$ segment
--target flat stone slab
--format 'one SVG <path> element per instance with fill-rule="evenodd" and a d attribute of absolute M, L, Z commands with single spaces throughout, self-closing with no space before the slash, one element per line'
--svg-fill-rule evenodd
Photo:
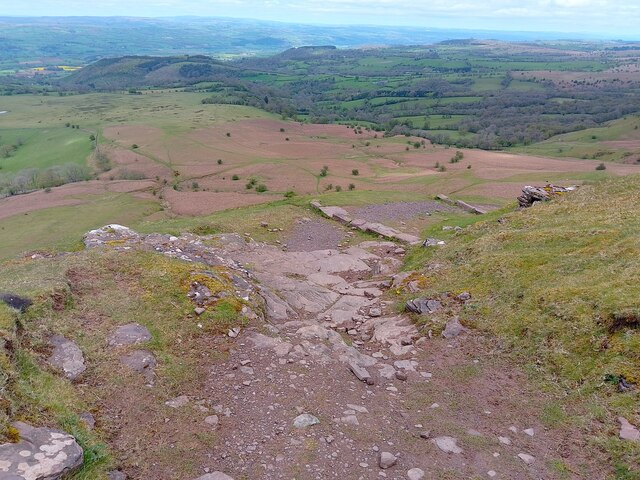
<path fill-rule="evenodd" d="M 151 340 L 151 335 L 147 328 L 137 323 L 132 323 L 117 327 L 115 331 L 107 338 L 107 344 L 110 346 L 121 346 L 138 344 L 147 342 Z"/>
<path fill-rule="evenodd" d="M 217 471 L 215 472 L 209 473 L 200 477 L 199 477 L 194 480 L 234 480 L 233 478 L 221 472 Z"/>
<path fill-rule="evenodd" d="M 120 362 L 127 367 L 137 373 L 141 374 L 149 384 L 153 384 L 155 381 L 155 370 L 157 363 L 155 356 L 150 352 L 146 350 L 135 350 L 120 357 Z"/>
<path fill-rule="evenodd" d="M 60 335 L 54 335 L 48 341 L 54 348 L 52 353 L 47 362 L 53 367 L 63 372 L 64 376 L 73 381 L 86 370 L 83 353 L 76 343 Z"/>
<path fill-rule="evenodd" d="M 12 425 L 19 431 L 21 440 L 17 443 L 0 444 L 0 480 L 56 480 L 80 467 L 83 462 L 83 450 L 72 436 L 57 430 L 46 428 L 36 428 L 21 422 L 17 422 Z"/>
<path fill-rule="evenodd" d="M 636 442 L 640 442 L 640 431 L 629 422 L 623 417 L 618 417 L 618 420 L 621 426 L 619 435 L 621 439 Z"/>

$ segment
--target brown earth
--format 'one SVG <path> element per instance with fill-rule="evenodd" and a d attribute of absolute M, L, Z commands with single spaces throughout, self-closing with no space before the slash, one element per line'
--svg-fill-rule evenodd
<path fill-rule="evenodd" d="M 546 414 L 554 396 L 537 389 L 517 366 L 510 362 L 499 341 L 474 330 L 467 331 L 454 338 L 440 338 L 439 331 L 466 304 L 448 294 L 441 295 L 442 308 L 428 318 L 417 318 L 428 327 L 395 342 L 396 329 L 406 329 L 408 317 L 396 312 L 386 282 L 394 269 L 376 277 L 368 265 L 381 259 L 398 261 L 393 244 L 369 242 L 341 251 L 286 252 L 233 235 L 223 235 L 207 243 L 218 247 L 197 246 L 192 236 L 176 239 L 153 236 L 154 249 L 165 255 L 210 258 L 232 259 L 250 265 L 262 288 L 280 296 L 291 313 L 281 318 L 268 306 L 266 322 L 256 318 L 242 328 L 237 338 L 212 334 L 172 337 L 171 354 L 199 360 L 185 371 L 178 391 L 170 387 L 168 358 L 159 357 L 157 385 L 149 387 L 141 376 L 123 371 L 114 376 L 112 367 L 125 349 L 94 354 L 92 370 L 80 386 L 92 401 L 99 428 L 109 441 L 119 468 L 133 480 L 192 480 L 205 472 L 222 471 L 236 479 L 310 479 L 373 480 L 381 477 L 405 480 L 410 469 L 422 469 L 425 480 L 482 478 L 537 479 L 606 479 L 608 472 L 586 432 L 570 424 L 558 424 Z M 104 318 L 92 314 L 92 289 L 72 287 L 85 330 L 95 336 L 104 335 Z M 128 296 L 145 295 L 131 285 L 136 272 L 120 272 L 126 258 L 110 263 L 112 269 L 101 274 Z M 350 369 L 351 362 L 367 362 L 371 385 L 359 380 Z M 292 424 L 301 413 L 314 415 L 320 423 L 300 429 Z M 436 445 L 446 437 L 456 442 L 459 453 L 447 453 Z M 378 464 L 381 451 L 395 455 L 395 464 L 384 470 Z M 343 316 L 337 305 L 345 301 L 354 302 L 356 313 Z M 198 316 L 188 315 L 176 305 L 179 322 L 199 322 Z M 374 325 L 382 319 L 397 322 L 383 335 Z M 301 233 L 315 233 L 314 222 L 301 222 Z M 175 409 L 164 403 L 179 395 L 185 398 Z M 532 455 L 534 463 L 526 464 L 518 454 Z M 409 288 L 407 281 L 398 283 L 393 289 Z M 377 305 L 381 316 L 371 312 Z M 215 415 L 213 423 L 204 422 Z"/>
<path fill-rule="evenodd" d="M 154 186 L 155 182 L 149 180 L 129 181 L 95 181 L 90 181 L 74 183 L 52 188 L 48 193 L 43 190 L 27 194 L 8 197 L 0 200 L 0 219 L 6 218 L 16 215 L 59 206 L 77 205 L 87 203 L 87 197 L 111 192 L 124 193 L 136 192 L 140 193 Z"/>

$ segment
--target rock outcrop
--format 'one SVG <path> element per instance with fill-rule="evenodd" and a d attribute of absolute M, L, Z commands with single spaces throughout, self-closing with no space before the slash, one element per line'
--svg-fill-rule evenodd
<path fill-rule="evenodd" d="M 16 422 L 14 426 L 20 434 L 20 442 L 0 445 L 0 479 L 7 480 L 57 480 L 79 468 L 83 462 L 83 450 L 72 436 L 57 430 L 46 428 L 36 428 L 21 422 Z"/>

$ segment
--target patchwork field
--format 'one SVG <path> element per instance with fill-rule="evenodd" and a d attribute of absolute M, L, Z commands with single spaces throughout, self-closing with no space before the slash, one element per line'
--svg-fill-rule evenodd
<path fill-rule="evenodd" d="M 326 202 L 345 206 L 429 199 L 440 193 L 491 207 L 499 207 L 515 199 L 524 184 L 575 183 L 640 172 L 640 166 L 630 162 L 608 162 L 606 171 L 595 171 L 602 158 L 550 158 L 557 144 L 547 142 L 527 148 L 526 152 L 500 152 L 437 146 L 417 137 L 398 136 L 386 137 L 381 133 L 349 125 L 311 124 L 287 120 L 250 107 L 202 104 L 203 94 L 176 91 L 148 90 L 141 95 L 95 94 L 55 97 L 19 96 L 2 98 L 2 109 L 8 112 L 0 117 L 0 140 L 23 133 L 22 145 L 10 157 L 0 160 L 0 175 L 21 175 L 27 169 L 45 169 L 59 162 L 90 166 L 95 172 L 99 167 L 97 154 L 105 156 L 108 164 L 97 172 L 97 180 L 69 184 L 0 200 L 0 237 L 3 258 L 20 252 L 23 245 L 11 236 L 12 225 L 37 215 L 48 218 L 50 222 L 32 222 L 31 235 L 52 239 L 54 244 L 68 244 L 89 228 L 116 221 L 138 225 L 143 222 L 194 217 L 189 225 L 216 223 L 217 212 L 260 204 L 270 205 L 274 211 L 286 204 L 303 208 L 311 198 L 324 197 Z M 635 116 L 605 128 L 583 131 L 562 141 L 587 144 L 595 134 L 600 149 L 612 142 L 625 142 L 624 148 L 635 148 Z M 81 222 L 74 221 L 72 211 L 87 212 Z M 423 224 L 413 222 L 412 227 L 417 234 Z M 67 122 L 80 128 L 66 127 Z"/>

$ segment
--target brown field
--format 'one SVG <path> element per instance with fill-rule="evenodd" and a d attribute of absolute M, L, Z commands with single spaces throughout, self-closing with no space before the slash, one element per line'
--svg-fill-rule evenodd
<path fill-rule="evenodd" d="M 460 163 L 448 163 L 457 149 L 433 146 L 429 142 L 417 149 L 412 144 L 420 139 L 403 137 L 383 138 L 382 134 L 364 131 L 361 135 L 343 125 L 317 125 L 266 119 L 245 119 L 202 128 L 162 128 L 145 125 L 118 125 L 105 128 L 103 133 L 113 169 L 100 175 L 99 180 L 68 185 L 53 189 L 50 193 L 38 192 L 0 200 L 0 219 L 49 207 L 87 203 L 87 195 L 109 192 L 134 192 L 137 197 L 162 201 L 167 216 L 197 216 L 227 209 L 269 202 L 282 198 L 284 192 L 292 190 L 301 195 L 319 195 L 338 185 L 344 190 L 352 183 L 358 191 L 400 191 L 418 199 L 442 193 L 483 203 L 499 205 L 516 197 L 524 184 L 540 184 L 545 182 L 580 183 L 587 173 L 592 175 L 598 160 L 557 159 L 480 150 L 462 150 L 464 157 Z M 610 163 L 607 167 L 607 175 L 623 175 L 640 172 L 639 164 Z M 250 178 L 267 187 L 268 192 L 258 193 L 245 187 Z M 116 180 L 127 173 L 143 174 L 149 180 L 137 181 Z M 638 146 L 639 139 L 623 140 L 625 146 Z M 329 168 L 327 176 L 320 178 L 319 174 L 324 165 Z M 445 172 L 437 171 L 436 163 L 446 168 Z M 360 172 L 358 176 L 351 175 L 354 168 Z M 380 203 L 385 201 L 384 195 L 380 195 Z"/>
<path fill-rule="evenodd" d="M 149 198 L 146 192 L 155 184 L 151 180 L 130 181 L 106 181 L 94 180 L 69 184 L 54 188 L 48 193 L 43 190 L 23 195 L 8 197 L 0 200 L 0 220 L 16 215 L 25 214 L 42 209 L 61 206 L 79 205 L 91 200 L 87 196 L 100 195 L 106 193 L 133 193 L 142 198 Z"/>
<path fill-rule="evenodd" d="M 266 119 L 250 119 L 219 124 L 213 127 L 174 132 L 153 127 L 136 125 L 121 125 L 106 128 L 103 135 L 114 144 L 114 164 L 145 173 L 149 177 L 160 176 L 178 185 L 179 192 L 165 187 L 165 199 L 171 211 L 179 215 L 197 215 L 235 206 L 241 206 L 270 201 L 289 190 L 306 195 L 319 195 L 330 185 L 346 188 L 352 182 L 358 190 L 399 190 L 419 195 L 441 193 L 476 196 L 481 195 L 501 201 L 514 198 L 523 183 L 539 183 L 545 181 L 544 174 L 549 172 L 549 182 L 559 174 L 570 178 L 575 173 L 575 183 L 580 183 L 581 174 L 593 171 L 596 164 L 591 160 L 559 159 L 476 150 L 464 150 L 464 160 L 456 164 L 447 163 L 456 150 L 433 146 L 428 143 L 417 150 L 410 144 L 420 139 L 401 137 L 385 138 L 370 131 L 356 134 L 354 130 L 340 125 L 314 125 Z M 611 164 L 608 173 L 623 175 L 640 171 L 636 165 Z M 250 177 L 267 186 L 270 194 L 256 195 L 245 187 Z M 317 176 L 324 165 L 330 168 L 327 177 Z M 446 172 L 437 172 L 436 163 L 446 166 Z M 351 175 L 352 169 L 358 169 L 359 176 Z M 130 149 L 133 144 L 140 146 L 135 152 Z M 231 180 L 235 174 L 240 180 Z M 517 176 L 517 182 L 508 180 Z"/>

